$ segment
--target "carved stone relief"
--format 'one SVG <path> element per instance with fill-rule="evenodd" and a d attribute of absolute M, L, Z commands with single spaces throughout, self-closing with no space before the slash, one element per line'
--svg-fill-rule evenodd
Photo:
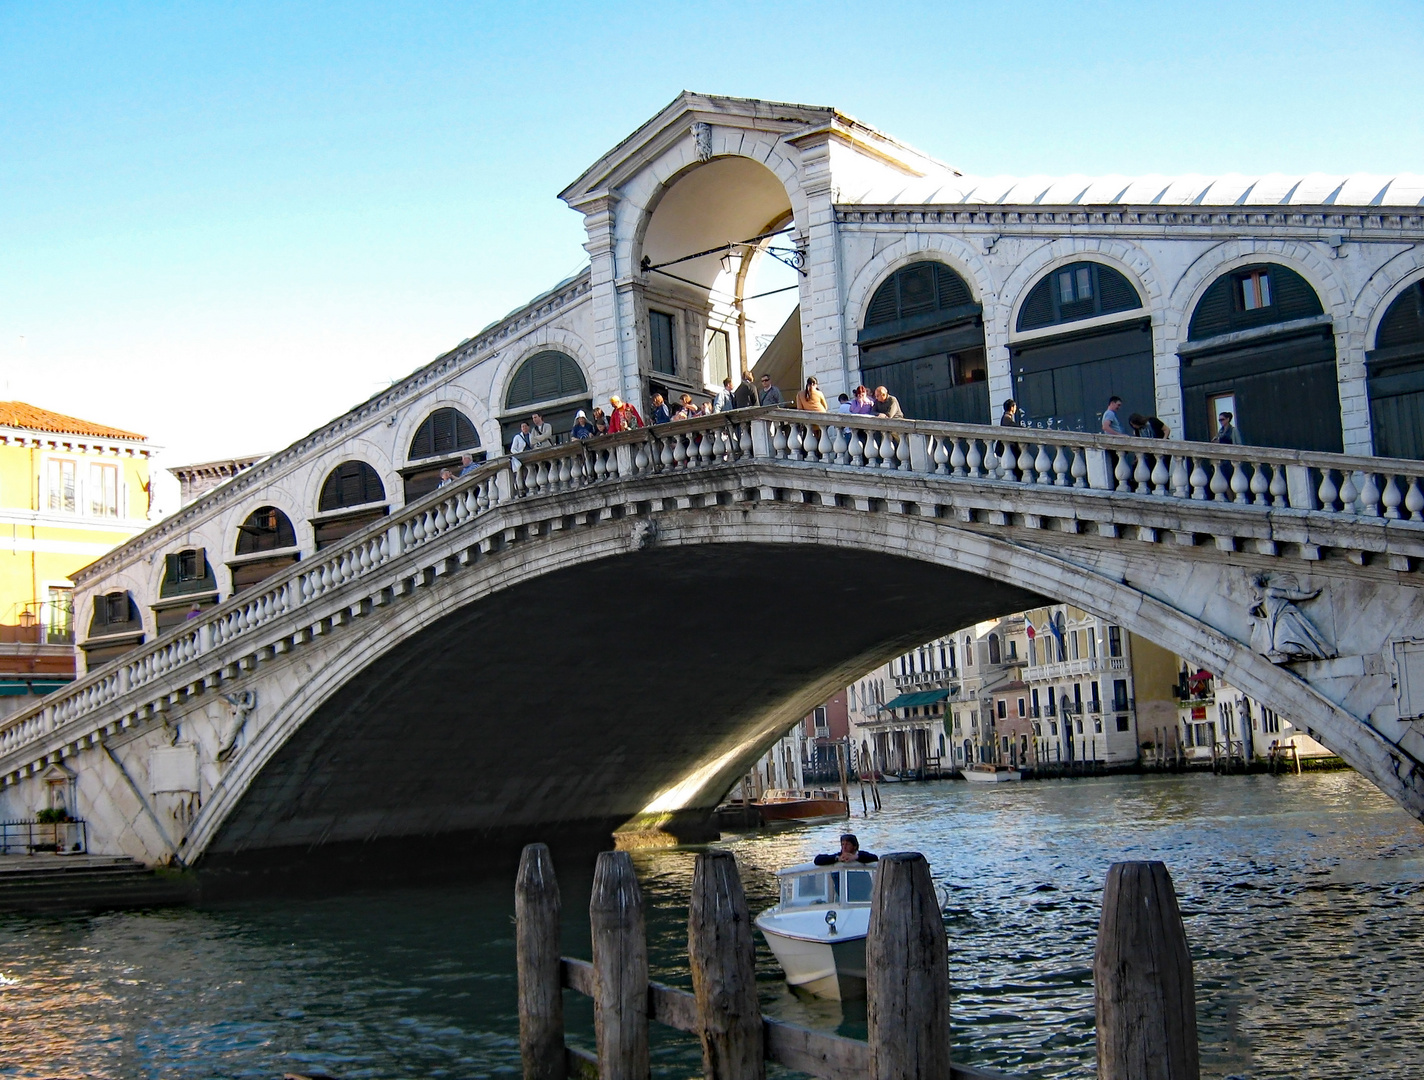
<path fill-rule="evenodd" d="M 1281 664 L 1302 660 L 1320 660 L 1333 658 L 1339 654 L 1297 604 L 1318 598 L 1322 589 L 1303 589 L 1294 574 L 1271 574 L 1254 576 L 1251 581 L 1253 602 L 1248 612 L 1252 621 L 1250 642 L 1253 649 L 1274 663 Z"/>

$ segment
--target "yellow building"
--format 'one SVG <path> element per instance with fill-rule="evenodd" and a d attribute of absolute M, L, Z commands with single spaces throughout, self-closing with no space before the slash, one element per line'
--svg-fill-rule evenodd
<path fill-rule="evenodd" d="M 149 460 L 152 449 L 142 435 L 100 425 L 19 402 L 0 402 L 0 716 L 10 714 L 75 677 L 72 587 L 69 575 L 147 527 L 149 505 Z"/>

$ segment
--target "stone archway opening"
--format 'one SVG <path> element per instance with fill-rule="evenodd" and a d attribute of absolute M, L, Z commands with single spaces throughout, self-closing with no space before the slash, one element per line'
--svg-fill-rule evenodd
<path fill-rule="evenodd" d="M 779 382 L 785 380 L 794 360 L 794 381 L 800 378 L 799 290 L 801 257 L 790 199 L 781 181 L 765 166 L 747 157 L 718 157 L 688 169 L 669 183 L 644 221 L 636 253 L 641 271 L 638 310 L 640 379 L 648 389 L 674 401 L 686 392 L 699 402 L 713 396 L 727 377 L 738 383 L 741 370 L 767 370 L 762 360 L 771 349 Z"/>

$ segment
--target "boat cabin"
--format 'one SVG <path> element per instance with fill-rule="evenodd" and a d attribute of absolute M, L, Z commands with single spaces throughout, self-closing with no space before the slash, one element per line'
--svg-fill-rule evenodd
<path fill-rule="evenodd" d="M 780 879 L 780 906 L 782 910 L 815 905 L 869 905 L 873 895 L 874 868 L 865 864 L 849 864 L 830 866 L 818 866 L 814 864 L 802 864 L 777 872 Z"/>

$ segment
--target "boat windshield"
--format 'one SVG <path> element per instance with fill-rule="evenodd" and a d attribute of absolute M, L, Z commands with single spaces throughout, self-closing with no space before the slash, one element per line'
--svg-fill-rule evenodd
<path fill-rule="evenodd" d="M 781 907 L 794 907 L 818 904 L 867 904 L 871 901 L 873 889 L 873 873 L 868 870 L 857 869 L 812 873 L 803 873 L 783 878 L 781 885 Z"/>

